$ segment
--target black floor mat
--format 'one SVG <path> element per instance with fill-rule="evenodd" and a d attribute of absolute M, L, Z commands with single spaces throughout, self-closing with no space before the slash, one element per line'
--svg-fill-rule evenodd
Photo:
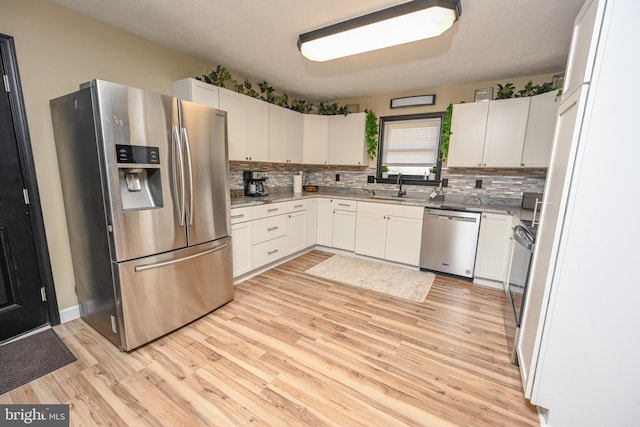
<path fill-rule="evenodd" d="M 44 331 L 7 344 L 0 346 L 0 395 L 75 361 L 75 357 L 51 328 Z"/>

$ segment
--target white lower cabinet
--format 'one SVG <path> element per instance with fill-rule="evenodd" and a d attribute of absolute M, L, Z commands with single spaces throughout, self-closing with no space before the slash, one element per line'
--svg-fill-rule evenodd
<path fill-rule="evenodd" d="M 298 200 L 287 202 L 287 254 L 295 253 L 315 244 L 316 228 L 316 211 L 317 201 L 313 199 L 311 200 Z"/>
<path fill-rule="evenodd" d="M 357 211 L 355 253 L 365 255 L 414 266 L 418 266 L 421 242 L 423 207 L 363 202 L 358 202 Z"/>
<path fill-rule="evenodd" d="M 253 268 L 252 255 L 252 234 L 251 207 L 237 208 L 231 209 L 231 224 L 232 246 L 233 272 L 233 276 L 236 277 L 248 272 Z"/>
<path fill-rule="evenodd" d="M 350 211 L 338 209 L 334 209 L 333 213 L 332 246 L 335 248 L 341 249 L 349 251 L 354 251 L 355 237 L 356 215 L 354 211 Z"/>
<path fill-rule="evenodd" d="M 317 199 L 301 200 L 264 204 L 251 207 L 235 208 L 231 209 L 231 219 L 233 258 L 233 276 L 237 277 L 312 246 L 316 244 L 317 204 Z"/>
<path fill-rule="evenodd" d="M 353 251 L 355 246 L 356 206 L 356 201 L 341 199 L 322 199 L 318 199 L 317 244 L 329 247 Z"/>
<path fill-rule="evenodd" d="M 474 273 L 474 281 L 479 283 L 496 287 L 503 289 L 507 278 L 507 274 L 509 267 L 509 259 L 513 216 L 506 214 L 483 213 L 481 219 Z"/>

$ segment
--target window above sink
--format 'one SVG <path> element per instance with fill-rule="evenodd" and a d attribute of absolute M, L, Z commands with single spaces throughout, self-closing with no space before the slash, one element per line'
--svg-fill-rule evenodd
<path fill-rule="evenodd" d="M 381 117 L 380 133 L 378 149 L 377 182 L 396 183 L 399 174 L 402 174 L 402 179 L 406 184 L 419 185 L 439 185 L 441 166 L 440 147 L 443 121 L 446 113 L 442 112 Z M 384 166 L 388 167 L 388 176 L 384 178 L 382 172 Z M 435 173 L 429 176 L 431 169 L 435 169 Z"/>

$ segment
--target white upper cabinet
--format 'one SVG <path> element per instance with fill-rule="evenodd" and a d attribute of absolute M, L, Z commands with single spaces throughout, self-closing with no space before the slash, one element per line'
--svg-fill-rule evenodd
<path fill-rule="evenodd" d="M 290 163 L 302 163 L 303 115 L 295 111 L 284 108 L 273 104 L 269 104 L 269 159 L 271 162 Z"/>
<path fill-rule="evenodd" d="M 342 115 L 329 116 L 329 132 L 328 155 L 328 163 L 335 165 L 358 165 L 356 166 L 368 165 L 368 161 L 365 144 L 365 123 L 366 113 L 353 113 L 346 116 Z"/>
<path fill-rule="evenodd" d="M 365 143 L 365 123 L 366 113 L 353 113 L 346 116 L 342 115 L 326 116 L 305 114 L 303 121 L 303 164 L 311 164 L 353 165 L 358 166 L 368 165 Z"/>
<path fill-rule="evenodd" d="M 530 101 L 530 97 L 489 101 L 489 112 L 487 122 L 482 166 L 491 167 L 520 167 L 527 124 Z"/>
<path fill-rule="evenodd" d="M 329 140 L 329 116 L 325 116 L 305 114 L 303 116 L 303 164 L 328 164 Z"/>
<path fill-rule="evenodd" d="M 589 83 L 591 79 L 599 34 L 592 29 L 602 22 L 606 1 L 601 1 L 587 0 L 574 22 L 574 29 L 572 35 L 570 51 L 564 81 L 563 96 L 569 97 L 578 87 L 584 83 Z"/>
<path fill-rule="evenodd" d="M 248 161 L 269 161 L 268 104 L 260 100 L 219 87 L 220 109 L 227 111 L 229 160 Z"/>
<path fill-rule="evenodd" d="M 172 93 L 175 97 L 208 106 L 214 108 L 219 108 L 219 92 L 218 87 L 198 80 L 193 78 L 184 79 L 172 82 Z"/>
<path fill-rule="evenodd" d="M 521 166 L 526 167 L 534 167 L 547 168 L 550 163 L 558 105 L 559 104 L 556 100 L 557 91 L 555 90 L 544 94 L 532 97 L 529 110 L 529 114 L 522 158 Z"/>
<path fill-rule="evenodd" d="M 487 122 L 489 107 L 490 102 L 475 102 L 471 103 L 457 104 L 453 106 L 450 143 L 448 161 L 448 167 L 477 167 L 482 165 L 483 161 L 483 153 Z"/>

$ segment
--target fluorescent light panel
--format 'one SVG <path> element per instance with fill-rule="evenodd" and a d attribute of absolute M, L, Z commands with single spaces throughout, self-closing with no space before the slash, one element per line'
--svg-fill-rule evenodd
<path fill-rule="evenodd" d="M 298 41 L 298 46 L 303 55 L 313 61 L 321 62 L 365 52 L 415 41 L 440 35 L 454 24 L 460 15 L 461 11 L 459 0 L 416 0 L 336 24 L 300 35 Z"/>

